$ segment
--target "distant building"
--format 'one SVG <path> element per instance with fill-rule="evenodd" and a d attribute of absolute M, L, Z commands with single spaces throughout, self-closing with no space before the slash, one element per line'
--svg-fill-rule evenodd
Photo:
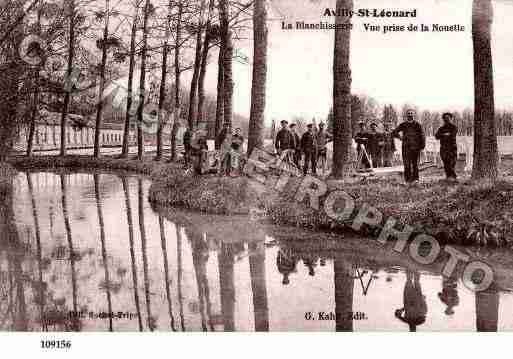
<path fill-rule="evenodd" d="M 33 151 L 43 151 L 59 149 L 61 140 L 60 135 L 61 114 L 56 112 L 42 112 L 40 117 L 36 123 L 36 128 L 33 141 Z M 66 147 L 69 149 L 92 148 L 94 146 L 95 124 L 93 120 L 80 115 L 72 114 L 68 114 L 67 118 L 66 139 Z M 118 147 L 122 145 L 124 127 L 124 123 L 115 123 L 103 122 L 101 130 L 100 143 L 102 147 Z M 28 126 L 21 129 L 14 147 L 15 150 L 20 151 L 26 150 L 28 141 Z M 157 141 L 155 134 L 144 134 L 146 144 L 153 144 Z M 129 144 L 133 146 L 136 142 L 136 131 L 130 128 L 129 135 Z M 168 123 L 164 128 L 164 141 L 168 141 L 170 136 L 170 127 Z M 180 137 L 177 138 L 181 141 Z"/>

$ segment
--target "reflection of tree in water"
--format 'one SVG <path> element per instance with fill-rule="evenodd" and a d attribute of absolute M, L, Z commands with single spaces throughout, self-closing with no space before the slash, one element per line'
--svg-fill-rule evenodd
<path fill-rule="evenodd" d="M 141 241 L 141 247 L 143 262 L 143 269 L 144 283 L 146 304 L 147 316 L 147 323 L 148 327 L 152 332 L 156 327 L 156 319 L 152 315 L 151 308 L 151 304 L 150 285 L 148 264 L 147 253 L 147 243 L 145 226 L 144 213 L 144 197 L 142 179 L 138 178 L 138 204 L 139 222 Z"/>
<path fill-rule="evenodd" d="M 264 241 L 259 242 L 254 242 L 249 244 L 249 251 L 250 255 L 249 258 L 251 282 L 253 297 L 254 318 L 256 331 L 269 331 L 269 319 L 268 304 L 266 280 L 265 264 L 266 254 L 264 243 Z"/>
<path fill-rule="evenodd" d="M 476 328 L 478 332 L 497 332 L 498 328 L 499 295 L 499 292 L 496 286 L 492 284 L 487 290 L 475 292 L 476 318 Z"/>
<path fill-rule="evenodd" d="M 127 219 L 129 238 L 129 245 L 131 261 L 132 277 L 134 296 L 134 300 L 137 314 L 138 318 L 138 323 L 139 331 L 143 330 L 142 318 L 140 306 L 140 302 L 138 292 L 138 284 L 137 267 L 135 258 L 134 237 L 134 231 L 133 227 L 132 214 L 128 181 L 126 177 L 122 176 L 121 177 L 125 200 L 125 208 Z"/>
<path fill-rule="evenodd" d="M 207 295 L 209 293 L 206 266 L 209 257 L 208 246 L 205 239 L 205 236 L 197 231 L 192 227 L 185 228 L 185 232 L 190 243 L 192 251 L 192 257 L 196 280 L 198 295 L 199 311 L 200 311 L 202 327 L 203 331 L 207 331 L 207 315 L 205 312 L 205 303 L 210 303 L 210 299 Z M 212 322 L 209 325 L 211 330 L 213 330 Z M 210 304 L 206 305 L 210 308 Z M 210 323 L 210 318 L 208 320 Z"/>
<path fill-rule="evenodd" d="M 175 321 L 173 313 L 172 300 L 170 288 L 169 266 L 167 254 L 167 246 L 165 232 L 164 220 L 161 214 L 158 216 L 161 241 L 161 245 L 163 258 L 164 268 L 164 275 L 165 283 L 166 297 L 168 304 L 168 310 L 170 318 L 170 326 L 172 331 L 176 331 L 175 325 Z"/>
<path fill-rule="evenodd" d="M 106 247 L 105 238 L 105 228 L 103 216 L 102 204 L 100 196 L 99 186 L 100 178 L 98 174 L 94 174 L 94 188 L 97 211 L 98 218 L 99 222 L 100 238 L 101 244 L 102 260 L 104 268 L 106 298 L 107 302 L 108 313 L 112 313 L 111 284 L 109 272 L 109 266 Z M 113 331 L 113 318 L 109 314 L 109 331 Z"/>
<path fill-rule="evenodd" d="M 235 329 L 234 313 L 235 301 L 234 268 L 234 257 L 237 251 L 237 245 L 229 243 L 231 244 L 222 243 L 218 255 L 219 279 L 221 298 L 221 310 L 223 319 L 224 329 L 226 331 L 234 331 Z"/>
<path fill-rule="evenodd" d="M 78 312 L 77 289 L 77 285 L 75 263 L 75 252 L 73 246 L 73 242 L 70 222 L 69 218 L 69 214 L 67 204 L 67 198 L 66 179 L 65 175 L 61 174 L 60 176 L 61 190 L 61 194 L 62 208 L 67 240 L 68 243 L 69 257 L 71 269 L 72 295 L 72 299 L 73 309 L 72 309 L 75 313 Z M 79 331 L 81 327 L 80 323 L 76 317 L 72 317 L 71 330 L 75 331 Z"/>
<path fill-rule="evenodd" d="M 341 259 L 335 258 L 333 264 L 334 275 L 335 301 L 336 325 L 336 331 L 353 332 L 353 300 L 354 278 L 354 265 L 347 261 Z"/>

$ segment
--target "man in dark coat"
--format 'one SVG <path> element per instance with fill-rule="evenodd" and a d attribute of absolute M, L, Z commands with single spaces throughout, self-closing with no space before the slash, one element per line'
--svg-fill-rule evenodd
<path fill-rule="evenodd" d="M 359 159 L 361 155 L 362 156 L 362 160 L 361 161 L 364 167 L 366 168 L 370 168 L 370 163 L 368 157 L 362 154 L 364 148 L 369 156 L 368 149 L 367 145 L 368 147 L 369 136 L 368 132 L 366 132 L 365 128 L 365 124 L 362 120 L 359 123 L 359 129 L 354 138 L 355 141 L 357 145 L 357 154 Z M 360 164 L 360 163 L 356 164 L 359 168 Z"/>
<path fill-rule="evenodd" d="M 457 131 L 457 127 L 451 123 L 453 116 L 451 113 L 444 113 L 442 116 L 444 123 L 438 130 L 435 135 L 435 138 L 440 141 L 440 155 L 444 164 L 444 167 L 447 179 L 456 180 L 456 175 L 455 168 L 457 157 L 457 145 L 456 141 Z"/>
<path fill-rule="evenodd" d="M 381 149 L 383 157 L 383 167 L 391 167 L 393 160 L 393 155 L 396 150 L 394 140 L 389 128 L 389 124 L 385 122 L 384 127 L 384 131 L 382 135 L 382 139 L 383 143 L 382 144 Z"/>
<path fill-rule="evenodd" d="M 324 159 L 324 163 L 326 163 L 327 159 L 327 144 L 333 140 L 332 135 L 328 133 L 325 129 L 325 125 L 321 122 L 319 125 L 319 130 L 317 133 L 318 156 L 318 161 L 322 158 Z M 323 171 L 325 170 L 324 168 Z"/>
<path fill-rule="evenodd" d="M 301 142 L 299 134 L 297 132 L 297 125 L 295 124 L 290 124 L 289 128 L 294 140 L 294 144 L 293 149 L 294 149 L 294 153 L 293 160 L 294 158 L 294 163 L 299 169 L 300 167 L 301 153 Z"/>
<path fill-rule="evenodd" d="M 369 137 L 367 145 L 367 151 L 371 158 L 372 162 L 374 168 L 381 167 L 381 158 L 380 143 L 382 140 L 382 134 L 377 131 L 377 123 L 371 123 L 371 129 L 368 135 Z"/>
<path fill-rule="evenodd" d="M 275 142 L 275 146 L 276 150 L 279 154 L 286 150 L 293 149 L 294 147 L 294 139 L 292 133 L 289 131 L 288 126 L 288 122 L 285 120 L 280 121 L 282 127 L 278 132 L 276 136 Z"/>
<path fill-rule="evenodd" d="M 301 139 L 301 148 L 305 156 L 303 170 L 304 175 L 308 174 L 308 169 L 311 163 L 312 174 L 316 175 L 317 159 L 317 144 L 316 137 L 313 131 L 313 124 L 308 124 L 307 127 L 308 130 L 303 135 Z"/>
<path fill-rule="evenodd" d="M 415 119 L 415 110 L 407 110 L 406 121 L 401 123 L 392 133 L 393 137 L 399 138 L 402 142 L 402 154 L 404 166 L 404 177 L 406 182 L 409 183 L 417 182 L 419 179 L 419 172 L 418 165 L 420 157 L 420 153 L 425 147 L 425 136 L 421 125 Z"/>
<path fill-rule="evenodd" d="M 186 166 L 190 164 L 191 156 L 191 142 L 192 134 L 191 130 L 187 127 L 183 135 L 184 156 L 185 164 Z"/>

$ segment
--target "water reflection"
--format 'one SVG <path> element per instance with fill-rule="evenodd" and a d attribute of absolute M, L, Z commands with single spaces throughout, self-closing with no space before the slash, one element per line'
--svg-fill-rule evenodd
<path fill-rule="evenodd" d="M 416 271 L 407 270 L 406 275 L 406 280 L 403 295 L 403 307 L 395 311 L 396 318 L 408 325 L 410 333 L 417 331 L 417 326 L 418 326 L 426 322 L 427 308 L 425 297 L 422 292 L 422 288 L 420 282 L 420 273 Z"/>
<path fill-rule="evenodd" d="M 513 297 L 499 285 L 476 294 L 466 289 L 457 278 L 442 278 L 438 267 L 420 268 L 404 259 L 392 258 L 386 250 L 369 246 L 350 238 L 335 240 L 330 236 L 249 223 L 245 219 L 203 215 L 171 210 L 154 210 L 146 200 L 149 183 L 141 178 L 99 174 L 22 173 L 17 177 L 12 191 L 1 192 L 0 221 L 2 235 L 0 245 L 0 329 L 5 330 L 52 331 L 56 330 L 119 331 L 153 330 L 170 331 L 275 331 L 298 330 L 334 331 L 389 330 L 465 330 L 494 331 L 513 328 L 513 320 L 509 314 L 513 309 Z M 312 313 L 314 319 L 306 320 L 305 313 Z"/>
<path fill-rule="evenodd" d="M 134 234 L 132 216 L 132 212 L 130 200 L 130 196 L 128 184 L 128 181 L 126 177 L 121 177 L 123 189 L 125 202 L 125 208 L 127 221 L 129 241 L 132 278 L 133 291 L 135 306 L 137 314 L 139 331 L 143 330 L 141 310 L 140 309 L 140 304 L 138 292 L 137 266 L 135 257 L 134 242 Z"/>

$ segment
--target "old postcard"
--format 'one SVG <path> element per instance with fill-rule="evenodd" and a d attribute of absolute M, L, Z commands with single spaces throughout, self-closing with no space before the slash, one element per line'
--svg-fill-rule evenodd
<path fill-rule="evenodd" d="M 503 0 L 0 0 L 0 330 L 7 332 L 41 332 L 41 350 L 67 350 L 74 345 L 66 336 L 44 336 L 51 332 L 255 332 L 391 332 L 493 332 L 513 330 L 513 45 L 513 1 Z"/>

